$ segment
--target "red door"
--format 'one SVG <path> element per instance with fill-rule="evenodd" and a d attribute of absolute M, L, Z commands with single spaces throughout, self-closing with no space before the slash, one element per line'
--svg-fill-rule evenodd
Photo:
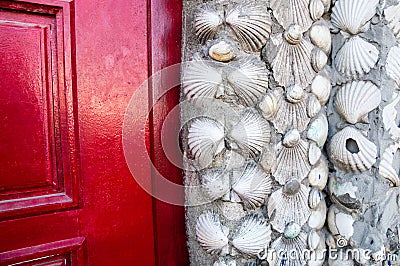
<path fill-rule="evenodd" d="M 185 265 L 187 261 L 182 207 L 176 207 L 157 201 L 141 189 L 130 173 L 125 161 L 122 144 L 122 124 L 129 101 L 136 88 L 154 72 L 168 65 L 179 62 L 180 52 L 181 2 L 177 1 L 115 0 L 111 1 L 87 0 L 36 0 L 10 1 L 0 0 L 0 265 Z M 150 131 L 150 152 L 158 149 L 160 136 L 158 129 L 165 113 L 176 104 L 179 95 L 176 90 L 153 109 Z M 171 180 L 179 181 L 182 173 L 160 155 L 156 157 L 155 165 L 168 172 Z"/>

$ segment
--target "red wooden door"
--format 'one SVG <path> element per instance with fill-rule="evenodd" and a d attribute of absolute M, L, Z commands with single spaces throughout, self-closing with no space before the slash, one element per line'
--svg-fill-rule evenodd
<path fill-rule="evenodd" d="M 38 0 L 8 1 L 0 0 L 0 265 L 184 265 L 186 261 L 183 209 L 159 202 L 142 190 L 131 175 L 124 159 L 122 143 L 122 123 L 130 97 L 139 86 L 152 72 L 179 61 L 180 53 L 181 2 L 177 1 L 116 0 L 110 1 L 88 0 Z M 150 132 L 151 150 L 157 149 L 159 136 L 157 129 L 165 114 L 177 101 L 179 96 L 176 92 L 169 95 L 161 106 L 154 108 Z M 180 171 L 167 163 L 165 157 L 157 157 L 155 165 L 162 166 L 175 181 L 180 179 Z"/>

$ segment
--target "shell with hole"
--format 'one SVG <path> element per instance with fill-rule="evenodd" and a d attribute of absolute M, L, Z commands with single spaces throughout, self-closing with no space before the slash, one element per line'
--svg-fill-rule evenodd
<path fill-rule="evenodd" d="M 270 0 L 270 7 L 273 11 L 274 16 L 278 22 L 284 29 L 288 29 L 292 24 L 296 24 L 300 26 L 301 31 L 304 32 L 308 30 L 313 22 L 310 15 L 309 4 L 309 0 L 293 0 L 289 1 L 285 0 Z"/>
<path fill-rule="evenodd" d="M 219 253 L 223 255 L 228 253 L 228 240 L 227 236 L 229 232 L 229 228 L 221 225 L 220 220 L 218 215 L 210 211 L 207 211 L 200 215 L 197 221 L 196 228 L 196 232 L 197 240 L 204 250 L 209 253 L 213 254 L 217 254 Z"/>
<path fill-rule="evenodd" d="M 396 170 L 394 166 L 396 153 L 400 153 L 400 143 L 395 143 L 386 148 L 382 156 L 382 158 L 379 167 L 379 175 L 389 180 L 395 187 L 400 186 L 400 182 L 399 175 Z"/>

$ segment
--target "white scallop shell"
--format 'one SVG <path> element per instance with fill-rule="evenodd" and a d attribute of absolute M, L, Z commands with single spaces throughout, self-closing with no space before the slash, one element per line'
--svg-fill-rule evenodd
<path fill-rule="evenodd" d="M 379 0 L 337 0 L 332 10 L 332 15 L 331 17 L 332 25 L 341 30 L 354 35 L 359 33 L 363 31 L 364 27 L 367 23 L 376 13 L 376 9 L 379 3 Z"/>
<path fill-rule="evenodd" d="M 301 183 L 300 188 L 298 192 L 292 195 L 286 194 L 283 192 L 283 188 L 278 189 L 277 191 L 273 192 L 268 201 L 268 215 L 270 218 L 270 222 L 273 228 L 277 231 L 283 233 L 286 226 L 291 222 L 295 222 L 301 226 L 306 223 L 309 216 L 311 212 L 308 203 L 309 188 Z"/>
<path fill-rule="evenodd" d="M 398 5 L 387 7 L 384 11 L 385 18 L 388 22 L 388 25 L 397 39 L 399 39 L 400 37 L 400 4 L 396 4 Z"/>
<path fill-rule="evenodd" d="M 209 48 L 209 56 L 215 60 L 222 62 L 227 62 L 233 59 L 235 56 L 234 52 L 232 48 L 229 44 L 224 41 L 221 41 L 213 45 Z"/>
<path fill-rule="evenodd" d="M 307 132 L 307 138 L 314 141 L 319 147 L 322 147 L 326 141 L 328 133 L 328 122 L 325 113 L 321 113 L 311 122 Z"/>
<path fill-rule="evenodd" d="M 307 39 L 302 39 L 300 43 L 295 45 L 291 44 L 285 40 L 283 40 L 278 49 L 277 56 L 273 59 L 272 64 L 273 73 L 275 80 L 281 85 L 287 87 L 297 84 L 303 87 L 307 87 L 311 82 L 316 74 L 311 64 L 311 55 L 313 46 Z"/>
<path fill-rule="evenodd" d="M 312 19 L 312 20 L 316 21 L 321 18 L 324 13 L 325 9 L 324 5 L 321 0 L 310 0 L 309 8 L 310 10 L 310 15 Z"/>
<path fill-rule="evenodd" d="M 393 166 L 394 161 L 396 153 L 400 151 L 400 143 L 396 143 L 391 145 L 384 151 L 379 167 L 379 174 L 383 177 L 387 179 L 392 182 L 394 186 L 400 186 L 400 182 L 399 175 Z"/>
<path fill-rule="evenodd" d="M 232 244 L 235 248 L 241 252 L 251 256 L 256 256 L 263 250 L 268 246 L 271 240 L 271 234 L 272 232 L 270 227 L 264 219 L 259 216 L 255 214 L 250 214 L 245 217 L 243 222 L 238 230 L 233 237 Z"/>
<path fill-rule="evenodd" d="M 272 99 L 275 99 L 277 108 L 276 109 L 280 111 L 275 112 L 275 115 L 270 119 L 276 129 L 279 133 L 283 133 L 291 128 L 295 128 L 302 132 L 305 130 L 310 120 L 310 119 L 307 113 L 307 97 L 304 97 L 301 101 L 297 103 L 293 103 L 286 101 L 281 90 L 276 90 L 269 94 Z"/>
<path fill-rule="evenodd" d="M 268 120 L 273 118 L 278 110 L 277 101 L 276 97 L 271 93 L 265 95 L 261 101 L 258 106 L 260 110 L 262 115 Z"/>
<path fill-rule="evenodd" d="M 306 265 L 305 257 L 302 255 L 307 247 L 307 233 L 301 232 L 297 238 L 291 239 L 287 239 L 281 236 L 274 241 L 271 245 L 271 249 L 275 250 L 277 254 L 281 255 L 283 257 L 277 257 L 275 262 L 268 265 L 279 266 L 283 265 L 288 266 L 295 266 Z M 296 256 L 293 255 L 296 254 Z"/>
<path fill-rule="evenodd" d="M 290 25 L 295 24 L 300 25 L 303 32 L 307 31 L 310 27 L 313 22 L 310 16 L 309 9 L 309 0 L 270 0 L 270 7 L 273 11 L 273 15 L 277 20 L 279 24 L 283 26 L 284 29 L 288 29 Z"/>
<path fill-rule="evenodd" d="M 221 225 L 218 215 L 209 211 L 207 211 L 200 215 L 197 221 L 196 228 L 196 233 L 197 239 L 199 243 L 203 248 L 207 252 L 213 254 L 222 252 L 226 254 L 228 247 L 228 240 L 227 236 L 229 232 L 228 228 Z"/>
<path fill-rule="evenodd" d="M 272 22 L 267 9 L 266 5 L 261 4 L 245 3 L 236 6 L 231 10 L 227 11 L 226 20 L 227 25 L 230 27 L 245 50 L 254 52 L 260 50 L 270 37 Z"/>
<path fill-rule="evenodd" d="M 322 192 L 315 188 L 312 188 L 310 192 L 309 199 L 309 201 L 308 202 L 311 209 L 315 209 L 324 198 Z"/>
<path fill-rule="evenodd" d="M 318 23 L 320 24 L 314 24 L 311 28 L 309 34 L 311 42 L 327 54 L 329 54 L 331 50 L 332 41 L 331 38 L 331 34 L 328 26 L 327 25 Z"/>
<path fill-rule="evenodd" d="M 218 32 L 221 28 L 223 24 L 223 12 L 215 9 L 213 5 L 206 4 L 199 8 L 195 16 L 194 21 L 194 25 L 196 34 L 198 38 L 201 43 L 205 43 L 207 40 L 212 39 L 216 36 Z"/>
<path fill-rule="evenodd" d="M 331 88 L 331 83 L 329 78 L 325 76 L 321 75 L 317 75 L 314 79 L 311 85 L 311 92 L 317 97 L 321 104 L 322 105 L 324 105 L 328 100 L 330 96 Z"/>
<path fill-rule="evenodd" d="M 396 81 L 397 86 L 400 86 L 400 47 L 398 46 L 394 46 L 389 51 L 386 63 L 386 71 L 390 78 L 391 78 Z"/>
<path fill-rule="evenodd" d="M 206 167 L 212 162 L 214 157 L 224 150 L 224 127 L 218 122 L 214 120 L 207 118 L 197 118 L 191 125 L 188 130 L 188 142 L 189 150 L 192 155 L 201 167 Z"/>
<path fill-rule="evenodd" d="M 328 179 L 328 174 L 329 172 L 327 163 L 325 159 L 321 159 L 313 169 L 312 168 L 310 172 L 308 175 L 308 180 L 311 186 L 312 186 L 320 190 L 324 189 L 327 183 Z"/>
<path fill-rule="evenodd" d="M 382 114 L 383 122 L 385 130 L 388 131 L 388 132 L 393 140 L 398 141 L 400 140 L 400 129 L 397 123 L 396 124 L 396 119 L 398 112 L 397 108 L 396 110 L 396 106 L 400 101 L 400 94 L 396 93 L 394 93 L 392 97 L 392 102 L 386 106 L 384 108 Z"/>
<path fill-rule="evenodd" d="M 339 236 L 344 238 L 349 241 L 352 236 L 353 236 L 354 232 L 353 224 L 355 221 L 351 215 L 339 210 L 336 206 L 332 205 L 329 210 L 328 215 L 328 226 L 330 231 L 333 235 L 334 236 Z"/>
<path fill-rule="evenodd" d="M 328 57 L 327 56 L 322 50 L 318 48 L 314 48 L 312 51 L 311 60 L 312 66 L 315 72 L 317 72 L 317 73 L 324 69 L 328 61 Z"/>
<path fill-rule="evenodd" d="M 201 176 L 201 181 L 203 188 L 204 191 L 207 195 L 210 200 L 215 200 L 221 198 L 230 191 L 230 184 L 229 175 L 225 173 L 222 171 L 215 170 L 213 171 L 208 171 L 204 172 Z"/>
<path fill-rule="evenodd" d="M 379 58 L 379 51 L 374 45 L 370 43 L 358 36 L 354 36 L 347 40 L 337 53 L 334 60 L 335 66 L 338 71 L 344 75 L 351 77 L 356 78 L 361 75 L 367 74 L 374 67 L 377 62 Z"/>
<path fill-rule="evenodd" d="M 287 134 L 282 142 L 278 143 L 277 147 L 278 153 L 277 161 L 276 165 L 272 168 L 272 173 L 276 180 L 282 185 L 292 177 L 296 177 L 300 181 L 304 179 L 310 171 L 311 167 L 308 158 L 309 145 L 308 142 L 301 139 L 294 145 L 290 147 L 284 145 L 285 139 L 288 137 Z"/>
<path fill-rule="evenodd" d="M 236 144 L 240 152 L 244 153 L 249 154 L 254 157 L 258 156 L 261 152 L 264 146 L 269 143 L 270 137 L 270 127 L 267 121 L 261 116 L 254 112 L 250 111 L 245 111 L 241 118 L 239 123 L 234 126 L 230 133 L 230 137 L 234 143 L 231 143 L 233 149 L 237 149 L 232 144 Z"/>
<path fill-rule="evenodd" d="M 322 107 L 319 101 L 316 97 L 317 96 L 311 95 L 309 98 L 307 108 L 307 113 L 310 118 L 312 118 L 316 116 L 320 111 Z"/>
<path fill-rule="evenodd" d="M 362 172 L 371 168 L 371 166 L 375 163 L 377 155 L 377 148 L 375 144 L 367 139 L 361 132 L 356 129 L 352 127 L 346 127 L 334 135 L 331 140 L 328 152 L 330 158 L 335 165 L 339 168 L 347 172 Z"/>
<path fill-rule="evenodd" d="M 308 220 L 308 226 L 313 229 L 316 230 L 321 230 L 324 226 L 326 220 L 326 216 L 327 208 L 325 200 L 321 200 L 317 206 L 313 209 L 312 208 L 311 213 Z"/>
<path fill-rule="evenodd" d="M 251 163 L 247 165 L 238 181 L 232 186 L 232 191 L 237 194 L 243 203 L 246 209 L 255 209 L 261 206 L 264 202 L 268 194 L 271 193 L 272 185 L 272 181 L 269 175 L 268 175 L 255 164 Z"/>
<path fill-rule="evenodd" d="M 335 98 L 335 106 L 338 112 L 345 120 L 351 124 L 355 124 L 361 122 L 368 123 L 368 113 L 378 107 L 381 100 L 381 93 L 377 86 L 375 86 L 372 82 L 368 81 L 355 81 L 346 84 L 340 88 Z"/>

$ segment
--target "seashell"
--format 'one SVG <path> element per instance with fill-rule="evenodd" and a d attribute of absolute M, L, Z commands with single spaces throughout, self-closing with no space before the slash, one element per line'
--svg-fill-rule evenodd
<path fill-rule="evenodd" d="M 271 178 L 254 163 L 251 163 L 247 165 L 238 181 L 232 186 L 232 191 L 237 194 L 242 201 L 246 209 L 255 209 L 261 206 L 264 202 L 268 194 L 271 193 L 272 186 L 272 182 Z"/>
<path fill-rule="evenodd" d="M 398 5 L 391 6 L 385 9 L 384 12 L 385 19 L 387 20 L 388 24 L 388 26 L 392 31 L 395 37 L 398 39 L 400 38 L 400 4 L 396 4 Z"/>
<path fill-rule="evenodd" d="M 357 34 L 363 31 L 365 25 L 376 13 L 376 9 L 379 3 L 379 0 L 371 0 L 367 1 L 361 0 L 338 0 L 332 9 L 332 13 L 331 18 L 332 25 L 341 30 L 353 35 Z"/>
<path fill-rule="evenodd" d="M 332 161 L 336 166 L 344 171 L 349 172 L 362 172 L 371 168 L 371 166 L 375 163 L 377 155 L 377 148 L 375 144 L 367 139 L 361 132 L 354 128 L 350 127 L 346 127 L 334 135 L 331 140 L 328 152 L 329 156 Z"/>
<path fill-rule="evenodd" d="M 312 51 L 311 58 L 312 68 L 313 66 L 314 71 L 318 73 L 319 72 L 325 67 L 328 61 L 328 57 L 327 56 L 322 50 L 318 48 L 314 48 Z"/>
<path fill-rule="evenodd" d="M 317 206 L 315 207 L 317 208 L 312 209 L 308 221 L 308 226 L 313 229 L 316 230 L 321 230 L 324 226 L 326 220 L 326 216 L 327 208 L 325 200 L 321 200 Z"/>
<path fill-rule="evenodd" d="M 311 143 L 309 149 L 309 156 L 308 154 L 309 161 L 312 166 L 316 164 L 319 160 L 321 157 L 322 153 L 318 146 L 314 143 Z"/>
<path fill-rule="evenodd" d="M 283 133 L 292 128 L 296 128 L 301 132 L 305 130 L 310 120 L 307 114 L 307 101 L 308 95 L 305 96 L 303 100 L 297 103 L 293 103 L 286 101 L 283 95 L 281 90 L 276 90 L 271 93 L 269 97 L 276 99 L 277 107 L 278 112 L 275 113 L 274 117 L 270 119 L 276 129 L 279 133 Z"/>
<path fill-rule="evenodd" d="M 297 85 L 290 86 L 286 91 L 286 99 L 291 103 L 295 104 L 300 102 L 304 99 L 305 95 L 305 93 L 304 89 L 296 84 Z"/>
<path fill-rule="evenodd" d="M 400 140 L 400 129 L 397 123 L 396 124 L 396 119 L 398 112 L 396 108 L 396 106 L 400 101 L 400 94 L 396 93 L 394 93 L 392 97 L 392 102 L 386 106 L 384 108 L 382 114 L 383 122 L 385 130 L 388 131 L 388 132 L 393 140 L 398 141 Z"/>
<path fill-rule="evenodd" d="M 322 147 L 326 141 L 328 133 L 328 122 L 325 113 L 321 113 L 311 122 L 307 132 L 307 138 L 314 141 L 320 147 Z"/>
<path fill-rule="evenodd" d="M 296 144 L 292 136 L 299 132 L 295 129 L 288 132 L 285 136 L 283 141 L 277 145 L 278 155 L 276 165 L 272 168 L 272 173 L 276 180 L 282 185 L 292 177 L 296 177 L 300 181 L 304 179 L 307 175 L 311 168 L 311 166 L 308 160 L 308 155 L 309 145 L 305 140 L 299 139 Z"/>
<path fill-rule="evenodd" d="M 384 151 L 379 167 L 379 175 L 387 179 L 392 182 L 395 187 L 400 186 L 400 182 L 399 175 L 393 166 L 394 161 L 396 154 L 396 153 L 400 151 L 400 143 L 396 143 L 391 145 Z"/>
<path fill-rule="evenodd" d="M 278 110 L 277 101 L 276 96 L 275 98 L 273 94 L 266 94 L 261 101 L 258 106 L 264 118 L 269 119 L 273 118 Z"/>
<path fill-rule="evenodd" d="M 289 1 L 285 0 L 270 0 L 270 7 L 273 11 L 274 16 L 278 22 L 284 29 L 288 29 L 290 25 L 295 24 L 299 25 L 301 27 L 302 33 L 308 30 L 313 22 L 310 16 L 309 5 L 309 0 L 293 0 Z"/>
<path fill-rule="evenodd" d="M 340 196 L 348 194 L 350 198 L 357 198 L 356 193 L 358 191 L 358 187 L 353 185 L 351 182 L 338 182 L 335 176 L 331 176 L 330 180 L 329 181 L 329 192 L 336 197 L 340 197 Z"/>
<path fill-rule="evenodd" d="M 335 98 L 335 106 L 339 114 L 349 123 L 354 124 L 361 122 L 368 123 L 368 113 L 378 107 L 381 100 L 381 93 L 377 86 L 375 86 L 372 82 L 368 81 L 353 81 L 355 82 L 348 83 L 340 88 Z"/>
<path fill-rule="evenodd" d="M 293 222 L 292 222 L 288 224 L 287 224 L 284 231 L 284 235 L 286 239 L 293 239 L 297 237 L 300 234 L 301 230 L 301 226 Z"/>
<path fill-rule="evenodd" d="M 218 122 L 214 120 L 207 118 L 197 118 L 191 125 L 188 130 L 188 142 L 189 150 L 192 155 L 200 166 L 201 168 L 206 167 L 213 161 L 214 157 L 223 151 L 225 147 L 224 144 L 224 127 Z"/>
<path fill-rule="evenodd" d="M 354 233 L 354 229 L 353 226 L 354 220 L 352 216 L 339 210 L 335 205 L 332 205 L 329 210 L 328 215 L 328 226 L 330 231 L 333 235 L 334 236 L 338 236 L 347 240 L 350 240 Z"/>
<path fill-rule="evenodd" d="M 310 118 L 312 118 L 316 116 L 320 111 L 322 107 L 319 101 L 316 97 L 317 96 L 311 95 L 309 98 L 307 108 L 307 113 Z"/>
<path fill-rule="evenodd" d="M 215 6 L 207 4 L 199 8 L 195 16 L 194 20 L 194 24 L 195 32 L 198 38 L 201 43 L 205 43 L 207 40 L 212 39 L 216 36 L 223 24 L 223 12 L 215 9 Z"/>
<path fill-rule="evenodd" d="M 306 265 L 305 256 L 302 255 L 307 247 L 307 233 L 302 232 L 295 238 L 291 239 L 287 239 L 281 236 L 274 241 L 271 245 L 271 249 L 275 250 L 281 257 L 278 257 L 274 263 L 268 265 L 279 266 L 283 265 L 287 266 L 291 266 Z M 292 254 L 296 254 L 295 256 Z"/>
<path fill-rule="evenodd" d="M 321 0 L 310 0 L 309 8 L 310 10 L 310 15 L 313 21 L 316 21 L 320 19 L 324 13 L 325 9 L 324 5 Z"/>
<path fill-rule="evenodd" d="M 301 138 L 300 134 L 297 129 L 293 129 L 289 131 L 285 134 L 284 140 L 283 138 L 282 144 L 283 146 L 288 148 L 292 148 L 299 144 Z"/>
<path fill-rule="evenodd" d="M 400 47 L 398 46 L 394 46 L 389 51 L 386 63 L 386 71 L 390 78 L 394 80 L 396 82 L 397 86 L 400 86 Z"/>
<path fill-rule="evenodd" d="M 314 230 L 311 230 L 308 235 L 308 247 L 312 250 L 316 250 L 320 243 L 321 239 L 320 235 Z"/>
<path fill-rule="evenodd" d="M 296 84 L 303 87 L 307 87 L 311 82 L 315 75 L 316 74 L 311 64 L 311 53 L 314 46 L 307 40 L 303 38 L 299 44 L 292 44 L 287 41 L 282 41 L 278 49 L 277 56 L 273 59 L 272 64 L 273 73 L 275 80 L 281 85 L 287 87 Z"/>
<path fill-rule="evenodd" d="M 233 237 L 232 244 L 235 248 L 241 252 L 251 256 L 256 256 L 263 250 L 268 246 L 271 240 L 271 229 L 267 222 L 259 216 L 255 214 L 250 214 L 245 217 L 240 227 Z"/>
<path fill-rule="evenodd" d="M 369 73 L 372 67 L 374 67 L 378 60 L 379 56 L 379 52 L 377 48 L 373 45 L 358 36 L 354 36 L 347 40 L 337 53 L 334 60 L 335 66 L 340 73 L 349 77 L 357 78 L 359 75 L 363 75 Z"/>
<path fill-rule="evenodd" d="M 331 89 L 331 84 L 330 79 L 325 76 L 321 75 L 317 75 L 314 79 L 311 85 L 311 92 L 317 97 L 321 104 L 321 105 L 325 105 L 325 103 L 329 100 Z"/>
<path fill-rule="evenodd" d="M 232 48 L 229 44 L 224 41 L 221 41 L 213 45 L 209 48 L 209 56 L 215 60 L 218 61 L 223 62 L 227 62 L 233 59 L 235 56 L 234 52 Z"/>
<path fill-rule="evenodd" d="M 234 33 L 239 41 L 242 45 L 243 49 L 247 51 L 251 51 L 255 52 L 261 49 L 265 44 L 269 38 L 271 33 L 272 21 L 269 15 L 266 5 L 260 4 L 249 3 L 243 2 L 245 3 L 237 5 L 231 10 L 227 11 L 226 19 L 226 23 L 231 29 Z"/>
<path fill-rule="evenodd" d="M 215 170 L 213 171 L 207 171 L 203 174 L 201 176 L 201 180 L 204 192 L 207 194 L 208 198 L 213 201 L 217 199 L 222 198 L 224 195 L 230 191 L 230 184 L 229 175 L 227 174 L 222 171 Z"/>
<path fill-rule="evenodd" d="M 324 189 L 327 183 L 328 179 L 328 172 L 329 172 L 327 163 L 325 159 L 321 159 L 317 164 L 310 172 L 308 175 L 308 180 L 310 185 L 320 190 Z"/>
<path fill-rule="evenodd" d="M 301 226 L 306 222 L 310 214 L 310 209 L 308 205 L 308 199 L 309 189 L 307 186 L 298 183 L 299 187 L 298 192 L 293 194 L 284 193 L 284 188 L 280 188 L 271 195 L 268 201 L 268 215 L 270 218 L 270 222 L 273 228 L 277 231 L 282 233 L 288 223 L 293 222 Z"/>
<path fill-rule="evenodd" d="M 332 0 L 321 0 L 322 4 L 323 3 L 325 11 L 324 9 L 324 12 L 330 11 L 329 10 L 331 6 L 331 2 Z M 333 2 L 334 4 L 335 0 L 333 0 Z"/>
<path fill-rule="evenodd" d="M 261 152 L 264 146 L 268 144 L 270 139 L 270 128 L 268 122 L 263 118 L 259 115 L 254 112 L 250 111 L 245 111 L 242 115 L 239 123 L 233 127 L 230 133 L 231 140 L 237 145 L 238 152 L 249 154 L 253 157 L 257 157 Z M 232 146 L 233 150 L 237 147 Z"/>
<path fill-rule="evenodd" d="M 310 39 L 312 43 L 313 44 L 317 47 L 321 49 L 322 51 L 328 55 L 330 53 L 332 44 L 331 35 L 329 28 L 329 27 L 323 24 L 314 24 L 311 28 L 309 32 Z"/>
<path fill-rule="evenodd" d="M 227 236 L 229 232 L 228 228 L 221 225 L 218 215 L 209 211 L 207 211 L 200 215 L 197 221 L 196 228 L 196 233 L 197 239 L 199 243 L 205 251 L 212 254 L 219 253 L 223 254 L 227 254 L 228 246 L 228 240 Z"/>
<path fill-rule="evenodd" d="M 295 24 L 290 26 L 289 27 L 287 31 L 285 31 L 284 36 L 287 42 L 294 45 L 298 44 L 302 41 L 303 35 L 303 33 L 301 27 L 298 25 Z"/>
<path fill-rule="evenodd" d="M 309 204 L 310 208 L 315 209 L 319 204 L 323 198 L 322 192 L 315 188 L 312 188 L 310 192 L 309 199 Z"/>

